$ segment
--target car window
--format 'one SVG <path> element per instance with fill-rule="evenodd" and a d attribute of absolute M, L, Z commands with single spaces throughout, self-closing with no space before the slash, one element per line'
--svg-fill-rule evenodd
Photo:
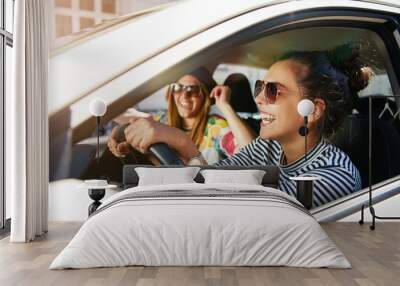
<path fill-rule="evenodd" d="M 165 86 L 147 97 L 134 106 L 136 107 L 135 108 L 141 111 L 150 113 L 155 114 L 161 113 L 165 111 L 167 108 L 167 104 L 165 96 L 166 96 L 167 87 Z"/>
<path fill-rule="evenodd" d="M 364 100 L 371 95 L 378 96 L 385 100 L 389 96 L 395 94 L 393 86 L 398 86 L 392 82 L 395 79 L 393 69 L 385 44 L 378 34 L 370 30 L 357 28 L 343 27 L 314 27 L 308 28 L 295 29 L 272 34 L 232 47 L 229 51 L 218 57 L 210 58 L 210 62 L 203 62 L 203 66 L 213 66 L 213 77 L 218 84 L 223 84 L 230 75 L 240 73 L 247 77 L 253 94 L 255 80 L 264 78 L 269 67 L 281 57 L 284 53 L 292 51 L 310 51 L 329 50 L 349 42 L 361 42 L 361 55 L 367 64 L 373 68 L 374 74 L 367 87 L 358 94 L 361 103 L 363 103 L 364 111 L 360 110 L 357 124 L 349 125 L 353 128 L 349 130 L 346 122 L 340 129 L 349 132 L 342 136 L 339 131 L 336 135 L 341 140 L 330 139 L 332 143 L 347 153 L 354 164 L 360 171 L 362 186 L 365 187 L 369 181 L 368 176 L 368 149 L 362 148 L 359 141 L 355 142 L 353 139 L 368 141 L 368 107 L 368 100 Z M 163 87 L 140 102 L 134 107 L 138 110 L 155 114 L 166 112 L 167 106 L 165 96 L 167 87 Z M 389 172 L 383 171 L 372 179 L 374 183 L 389 179 L 396 175 L 392 172 L 397 168 L 390 168 Z M 259 115 L 255 113 L 246 114 L 238 112 L 239 116 L 246 119 L 255 120 L 259 119 Z M 376 147 L 382 143 L 374 137 Z M 395 136 L 399 137 L 398 131 L 394 130 Z M 375 161 L 377 166 L 382 162 Z M 254 100 L 251 94 L 249 100 Z M 392 103 L 392 108 L 395 103 L 388 98 Z"/>
<path fill-rule="evenodd" d="M 284 52 L 295 50 L 321 50 L 330 48 L 351 41 L 360 41 L 365 44 L 364 48 L 361 52 L 363 57 L 368 59 L 374 66 L 374 70 L 375 74 L 370 81 L 369 85 L 359 93 L 359 97 L 365 97 L 369 95 L 374 95 L 389 96 L 394 94 L 388 74 L 390 62 L 382 39 L 375 33 L 368 30 L 353 28 L 333 28 L 325 27 L 321 28 L 316 28 L 298 29 L 271 35 L 232 49 L 234 51 L 229 53 L 222 58 L 217 60 L 217 65 L 214 71 L 213 76 L 218 84 L 222 84 L 228 76 L 234 73 L 242 73 L 248 78 L 253 93 L 256 79 L 262 79 L 267 71 L 267 67 L 274 61 Z M 166 87 L 163 87 L 140 102 L 134 107 L 142 111 L 151 112 L 158 112 L 167 110 L 167 104 L 165 99 Z M 309 41 L 296 41 L 301 38 L 309 38 Z M 225 60 L 225 58 L 235 59 L 235 62 Z M 315 41 L 321 36 L 324 41 Z M 266 48 L 259 49 L 260 44 Z M 310 43 L 308 47 L 306 43 Z"/>
<path fill-rule="evenodd" d="M 232 73 L 244 73 L 251 84 L 252 92 L 255 80 L 263 78 L 268 68 L 284 54 L 293 51 L 326 51 L 347 43 L 354 42 L 361 44 L 360 54 L 363 61 L 374 70 L 374 74 L 366 88 L 358 93 L 359 100 L 358 105 L 359 110 L 352 110 L 358 114 L 349 113 L 339 130 L 330 141 L 347 153 L 354 164 L 359 169 L 363 188 L 367 186 L 369 181 L 368 166 L 368 112 L 368 96 L 372 95 L 382 98 L 381 102 L 376 104 L 376 116 L 379 120 L 384 118 L 378 118 L 387 101 L 391 102 L 392 114 L 396 112 L 396 105 L 393 99 L 388 97 L 395 94 L 393 86 L 397 86 L 394 81 L 396 79 L 385 44 L 381 37 L 372 30 L 349 27 L 310 27 L 290 30 L 267 35 L 243 44 L 231 47 L 230 51 L 215 61 L 220 63 L 215 70 L 214 77 L 220 83 L 224 82 L 225 78 Z M 400 174 L 400 167 L 399 163 L 391 162 L 395 165 L 390 166 L 381 159 L 385 152 L 390 156 L 396 153 L 392 150 L 384 148 L 394 146 L 400 137 L 399 133 L 400 125 L 394 117 L 387 122 L 383 122 L 385 129 L 377 129 L 373 139 L 374 153 L 373 157 L 374 167 L 372 179 L 374 184 Z M 383 143 L 386 147 L 382 148 Z"/>
<path fill-rule="evenodd" d="M 215 74 L 216 78 L 221 79 L 228 73 L 237 70 L 246 74 L 251 82 L 254 81 L 253 76 L 262 78 L 263 75 L 261 71 L 267 68 L 284 54 L 291 51 L 308 51 L 329 50 L 340 45 L 351 42 L 357 42 L 361 43 L 361 56 L 365 60 L 374 68 L 375 75 L 370 82 L 369 86 L 358 95 L 365 96 L 372 94 L 393 95 L 393 89 L 390 82 L 388 73 L 392 72 L 392 67 L 383 41 L 375 32 L 366 29 L 342 27 L 313 27 L 309 28 L 296 29 L 269 35 L 233 48 L 231 53 L 227 53 L 222 57 L 222 61 L 226 59 L 223 65 L 219 66 Z M 247 69 L 250 73 L 245 73 Z"/>
<path fill-rule="evenodd" d="M 374 95 L 389 96 L 393 95 L 393 91 L 390 82 L 387 72 L 382 73 L 384 74 L 376 74 L 372 77 L 368 86 L 363 90 L 359 92 L 359 96 L 362 97 L 366 97 L 370 95 Z"/>
<path fill-rule="evenodd" d="M 232 74 L 236 73 L 240 73 L 246 76 L 249 81 L 253 93 L 254 91 L 254 85 L 256 80 L 261 79 L 265 76 L 267 70 L 266 68 L 262 68 L 244 65 L 238 64 L 224 63 L 220 63 L 215 70 L 213 76 L 218 84 L 223 84 L 227 77 Z"/>

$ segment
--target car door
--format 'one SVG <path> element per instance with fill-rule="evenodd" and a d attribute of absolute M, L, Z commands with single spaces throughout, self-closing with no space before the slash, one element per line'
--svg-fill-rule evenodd
<path fill-rule="evenodd" d="M 213 25 L 203 26 L 204 28 L 171 45 L 151 56 L 146 57 L 123 73 L 107 81 L 89 92 L 68 106 L 70 119 L 68 129 L 72 131 L 71 143 L 77 142 L 89 135 L 94 126 L 94 122 L 86 111 L 89 101 L 96 97 L 102 97 L 109 105 L 109 111 L 103 120 L 108 121 L 125 110 L 127 106 L 133 105 L 149 94 L 167 84 L 194 67 L 224 59 L 229 52 L 239 51 L 246 58 L 246 49 L 242 49 L 257 41 L 278 38 L 278 34 L 294 32 L 299 29 L 319 29 L 323 28 L 358 29 L 372 33 L 381 42 L 376 45 L 382 52 L 381 59 L 384 63 L 385 73 L 392 94 L 399 94 L 399 68 L 394 63 L 399 61 L 399 38 L 398 23 L 399 7 L 359 1 L 286 1 L 274 4 L 269 1 L 248 6 L 240 13 L 238 8 L 234 13 L 230 11 L 232 17 L 214 19 Z M 303 39 L 295 37 L 295 41 L 291 41 L 289 47 L 301 46 Z M 261 64 L 269 65 L 267 60 Z"/>

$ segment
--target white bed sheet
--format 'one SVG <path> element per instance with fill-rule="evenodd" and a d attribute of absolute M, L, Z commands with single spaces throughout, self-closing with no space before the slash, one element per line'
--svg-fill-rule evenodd
<path fill-rule="evenodd" d="M 313 217 L 293 206 L 277 201 L 259 198 L 213 197 L 199 197 L 146 198 L 114 202 L 122 197 L 139 192 L 177 190 L 206 192 L 210 190 L 246 191 L 259 190 L 296 202 L 294 198 L 274 189 L 260 186 L 224 184 L 198 184 L 195 183 L 159 186 L 145 186 L 132 188 L 119 193 L 105 200 L 100 209 L 104 209 L 88 219 L 68 245 L 51 264 L 50 269 L 104 267 L 136 265 L 157 266 L 278 266 L 350 268 L 350 264 Z"/>

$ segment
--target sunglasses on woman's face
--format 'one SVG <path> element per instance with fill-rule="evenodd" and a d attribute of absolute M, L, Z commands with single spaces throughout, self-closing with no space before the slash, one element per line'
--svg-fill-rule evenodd
<path fill-rule="evenodd" d="M 279 93 L 278 84 L 274 82 L 266 82 L 261 80 L 257 80 L 255 83 L 254 98 L 261 94 L 266 102 L 269 104 L 274 104 L 276 101 L 277 97 Z"/>
<path fill-rule="evenodd" d="M 174 83 L 170 85 L 170 87 L 173 93 L 179 93 L 183 91 L 184 91 L 190 95 L 197 96 L 201 95 L 200 94 L 200 86 L 198 85 L 188 85 L 186 86 L 179 83 Z"/>

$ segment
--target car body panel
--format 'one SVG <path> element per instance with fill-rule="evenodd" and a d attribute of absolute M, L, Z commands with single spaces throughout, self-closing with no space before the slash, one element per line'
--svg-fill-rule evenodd
<path fill-rule="evenodd" d="M 224 5 L 217 1 L 189 1 L 146 16 L 131 23 L 124 24 L 86 42 L 51 58 L 49 87 L 51 100 L 49 104 L 50 118 L 65 108 L 70 108 L 70 128 L 74 129 L 74 141 L 78 141 L 88 136 L 92 123 L 89 112 L 85 112 L 90 101 L 96 97 L 102 98 L 110 107 L 110 111 L 103 120 L 107 121 L 121 113 L 124 106 L 131 106 L 179 75 L 182 71 L 171 71 L 171 68 L 216 43 L 246 28 L 275 17 L 318 8 L 350 8 L 399 13 L 399 9 L 383 5 L 358 1 L 323 1 L 305 0 L 301 1 L 230 1 L 230 5 Z M 199 19 L 194 20 L 182 12 L 187 11 L 208 11 Z M 167 21 L 173 15 L 179 15 L 184 25 L 175 21 Z M 169 33 L 159 33 L 160 25 Z M 206 5 L 213 5 L 216 9 L 205 9 Z M 136 36 L 128 39 L 127 34 Z M 352 20 L 367 20 L 354 18 Z"/>

